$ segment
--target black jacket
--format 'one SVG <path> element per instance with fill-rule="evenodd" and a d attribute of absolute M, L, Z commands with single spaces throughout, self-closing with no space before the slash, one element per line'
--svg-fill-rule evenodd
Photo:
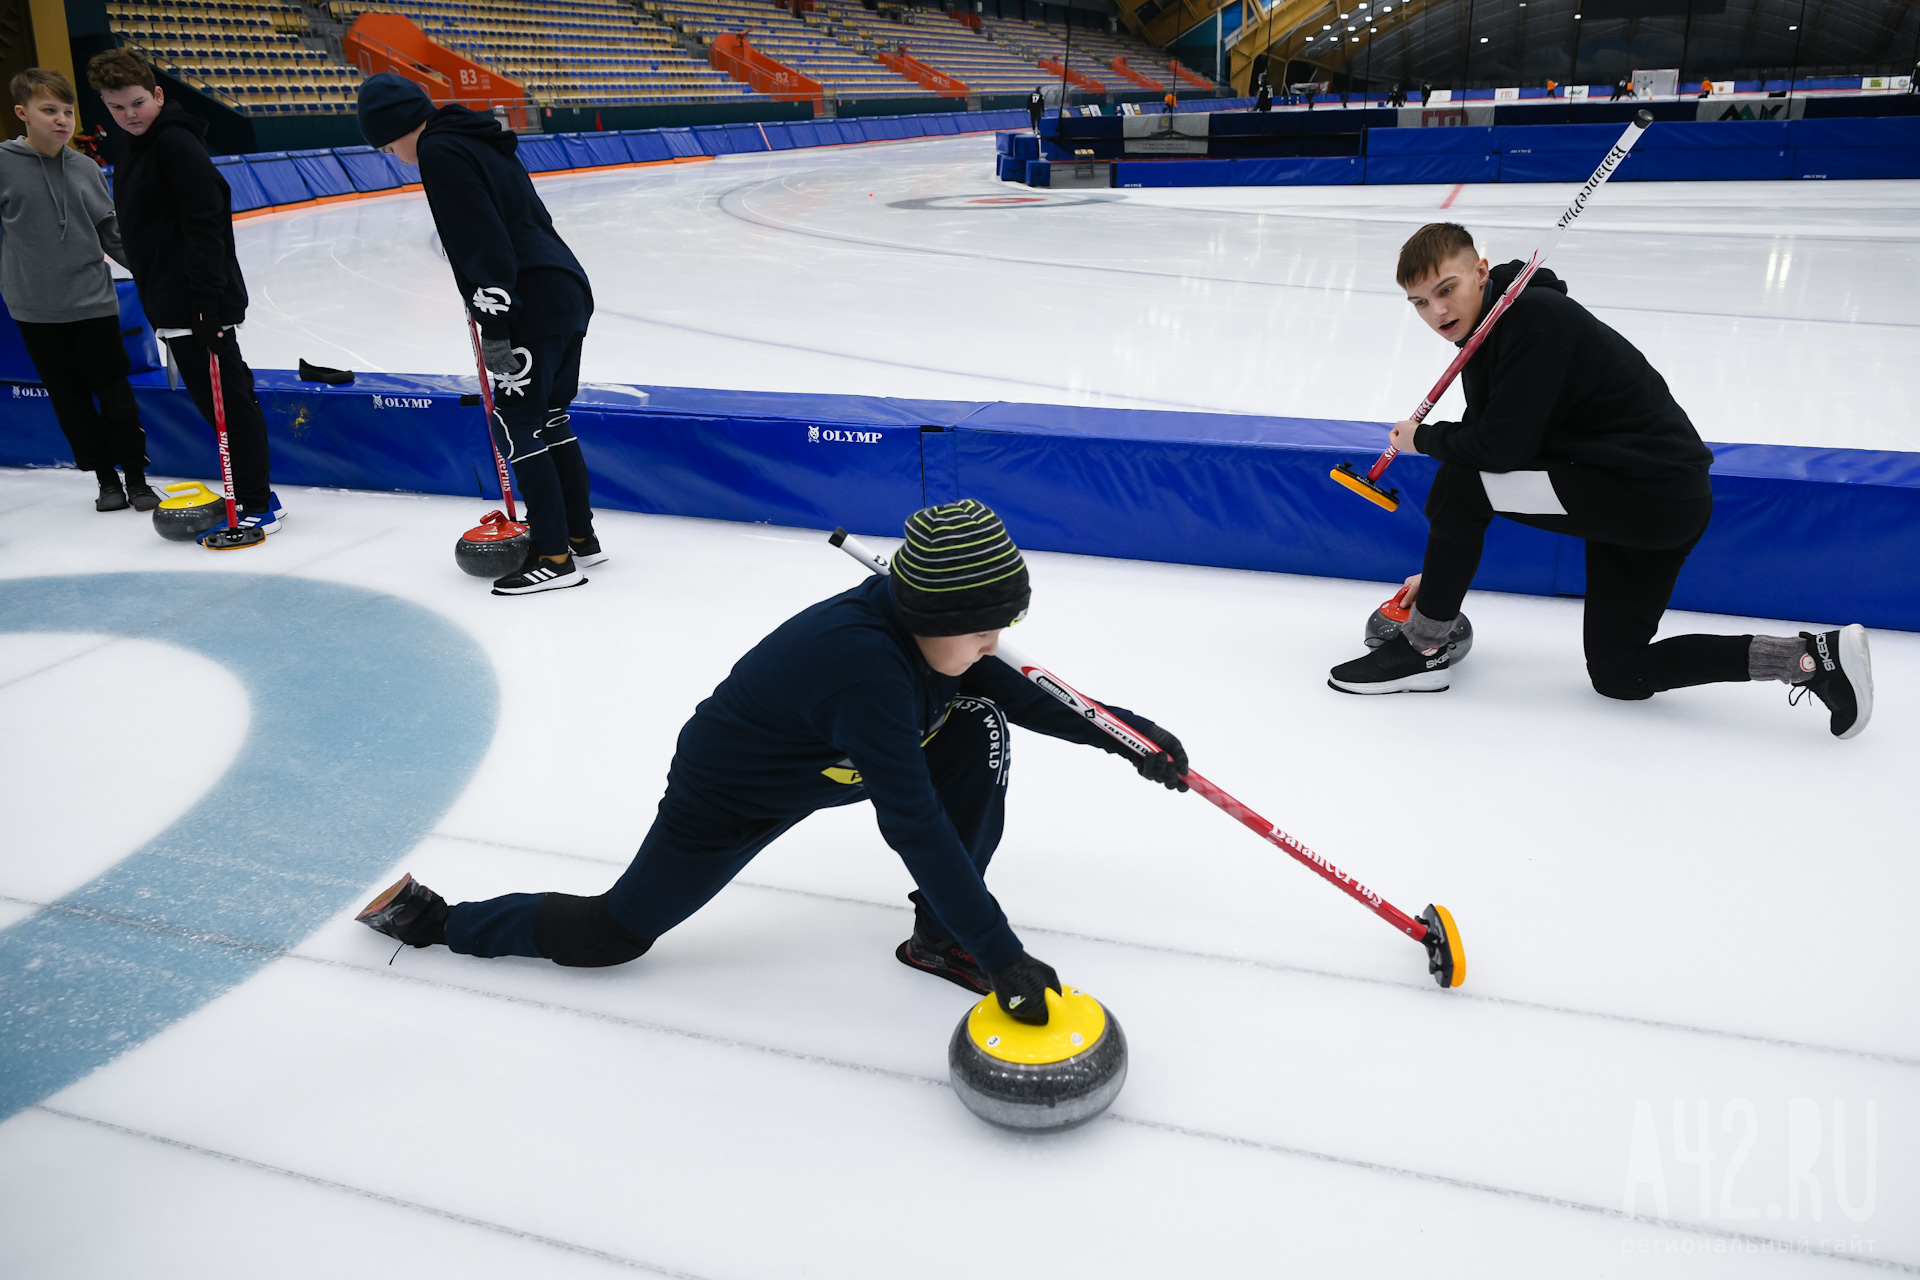
<path fill-rule="evenodd" d="M 1708 472 L 1714 458 L 1658 373 L 1632 344 L 1567 296 L 1565 284 L 1544 268 L 1536 274 L 1462 372 L 1467 409 L 1461 422 L 1424 422 L 1415 435 L 1415 449 L 1438 459 L 1492 472 L 1543 468 L 1551 463 L 1572 462 L 1612 471 L 1652 496 L 1691 498 L 1711 494 Z M 1525 265 L 1517 260 L 1492 269 L 1482 302 L 1483 317 Z"/>
<path fill-rule="evenodd" d="M 893 607 L 887 579 L 877 577 L 804 610 L 777 628 L 737 662 L 729 676 L 698 707 L 679 735 L 663 809 L 680 804 L 746 822 L 786 818 L 870 798 L 884 837 L 901 858 L 942 921 L 989 972 L 1016 959 L 1022 949 L 940 803 L 921 747 L 943 721 L 954 697 L 961 692 L 994 701 L 1017 725 L 1120 754 L 1110 740 L 997 659 L 984 659 L 959 678 L 932 672 Z M 1108 706 L 1131 721 L 1132 713 Z"/>
<path fill-rule="evenodd" d="M 129 139 L 114 175 L 114 202 L 127 259 L 149 322 L 157 328 L 185 328 L 203 316 L 223 326 L 243 322 L 249 300 L 234 246 L 230 187 L 214 165 L 203 141 L 207 125 L 169 102 L 144 134 Z"/>
<path fill-rule="evenodd" d="M 494 117 L 451 104 L 431 116 L 417 143 L 421 179 L 446 256 L 468 310 L 488 338 L 532 339 L 585 331 L 594 304 L 584 269 L 558 234 L 523 165 L 516 159 L 517 137 L 499 126 Z"/>

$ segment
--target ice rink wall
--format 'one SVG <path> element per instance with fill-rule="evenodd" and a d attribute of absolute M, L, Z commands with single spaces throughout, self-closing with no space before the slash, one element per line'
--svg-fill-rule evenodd
<path fill-rule="evenodd" d="M 1389 515 L 1329 481 L 1334 462 L 1370 463 L 1385 437 L 1382 423 L 1032 405 L 586 385 L 572 415 L 594 477 L 594 503 L 602 508 L 897 536 L 903 516 L 924 504 L 970 495 L 996 507 L 1022 545 L 1038 550 L 1393 582 L 1418 569 L 1427 525 L 1419 511 L 1436 465 L 1425 456 L 1402 457 L 1388 476 L 1405 494 L 1401 511 Z M 1715 520 L 1680 579 L 1676 607 L 1751 616 L 1920 629 L 1920 454 L 1780 446 L 1715 445 Z M 275 483 L 498 498 L 474 379 L 362 374 L 351 387 L 299 382 L 288 372 L 260 371 L 257 383 L 269 426 Z M 1537 595 L 1579 595 L 1585 586 L 1578 541 L 1496 520 L 1476 586 Z M 212 434 L 187 397 L 152 371 L 136 376 L 156 476 L 218 477 Z M 70 455 L 42 392 L 28 380 L 0 384 L 7 401 L 0 466 L 70 466 Z"/>

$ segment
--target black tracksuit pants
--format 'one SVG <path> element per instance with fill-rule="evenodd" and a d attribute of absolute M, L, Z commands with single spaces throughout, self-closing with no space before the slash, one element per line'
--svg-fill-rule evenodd
<path fill-rule="evenodd" d="M 255 394 L 253 373 L 243 358 L 233 329 L 223 330 L 212 349 L 218 358 L 236 504 L 246 513 L 264 513 L 270 505 L 270 457 L 264 416 Z M 209 367 L 209 349 L 189 334 L 166 339 L 179 376 L 209 426 L 216 424 Z"/>
<path fill-rule="evenodd" d="M 659 937 L 707 903 L 765 847 L 804 818 L 805 813 L 747 822 L 670 781 L 655 821 L 631 864 L 608 893 L 590 899 L 564 894 L 515 894 L 453 906 L 446 925 L 447 945 L 455 952 L 486 957 L 515 955 L 548 958 L 570 967 L 602 967 L 638 958 Z M 1009 762 L 1007 719 L 997 704 L 977 697 L 957 697 L 944 724 L 923 748 L 936 793 L 976 866 L 983 874 L 1003 834 Z M 852 788 L 851 803 L 865 794 Z"/>
<path fill-rule="evenodd" d="M 61 323 L 18 322 L 18 328 L 79 470 L 96 471 L 118 467 L 130 472 L 144 472 L 148 462 L 145 437 L 129 378 L 130 364 L 122 341 L 118 315 Z"/>
<path fill-rule="evenodd" d="M 496 446 L 511 465 L 534 549 L 540 555 L 559 555 L 569 550 L 569 537 L 591 537 L 590 477 L 570 423 L 568 408 L 576 393 L 584 332 L 531 339 L 515 339 L 515 353 L 525 366 L 517 378 L 503 382 L 496 379 L 492 428 Z"/>
<path fill-rule="evenodd" d="M 1684 562 L 1705 531 L 1712 514 L 1712 496 L 1678 499 L 1649 496 L 1613 472 L 1570 463 L 1545 468 L 1565 516 L 1495 513 L 1477 469 L 1448 462 L 1440 467 L 1426 504 L 1430 528 L 1416 607 L 1435 622 L 1456 618 L 1480 561 L 1486 529 L 1496 514 L 1533 527 L 1584 539 L 1587 577 L 1583 632 L 1588 671 L 1595 690 L 1608 697 L 1638 701 L 1662 690 L 1716 682 L 1748 681 L 1750 636 L 1685 635 L 1652 643 Z"/>

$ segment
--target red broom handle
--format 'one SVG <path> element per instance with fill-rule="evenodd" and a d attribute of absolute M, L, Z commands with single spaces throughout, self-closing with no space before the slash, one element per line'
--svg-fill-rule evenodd
<path fill-rule="evenodd" d="M 494 405 L 491 376 L 485 365 L 477 322 L 469 315 L 470 338 L 476 363 L 483 406 L 486 414 L 490 447 L 495 461 L 508 522 L 518 523 L 508 466 L 493 437 Z"/>

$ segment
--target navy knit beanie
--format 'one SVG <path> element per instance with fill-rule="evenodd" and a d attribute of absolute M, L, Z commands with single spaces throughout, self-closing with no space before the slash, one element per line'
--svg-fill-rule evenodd
<path fill-rule="evenodd" d="M 1006 627 L 1024 617 L 1032 595 L 1025 561 L 996 513 L 970 498 L 917 511 L 905 524 L 906 544 L 892 557 L 890 579 L 891 596 L 903 624 L 915 635 L 936 636 L 963 635 Z"/>
<path fill-rule="evenodd" d="M 383 148 L 422 125 L 434 114 L 436 108 L 424 89 L 415 82 L 393 73 L 384 72 L 369 77 L 360 84 L 358 92 L 358 115 L 360 128 L 370 147 Z"/>

